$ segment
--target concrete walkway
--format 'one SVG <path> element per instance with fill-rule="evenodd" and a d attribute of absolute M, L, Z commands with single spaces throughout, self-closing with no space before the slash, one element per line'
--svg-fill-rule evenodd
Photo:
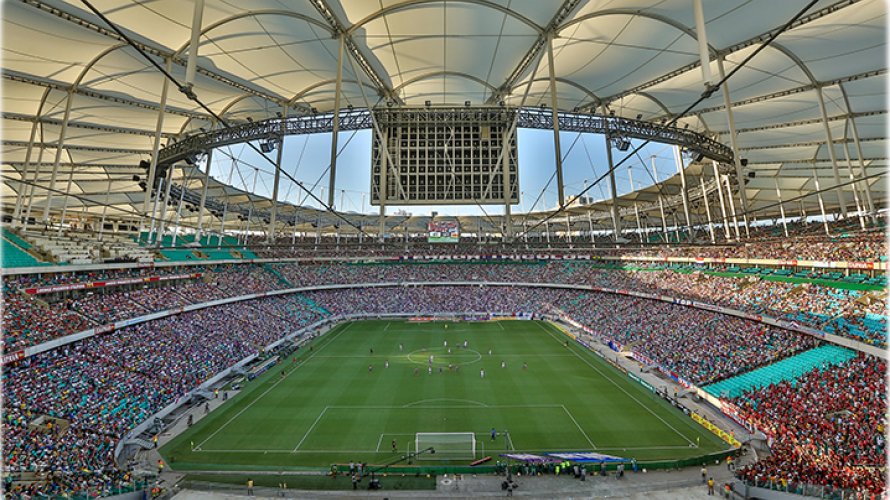
<path fill-rule="evenodd" d="M 700 471 L 689 469 L 682 471 L 627 474 L 624 479 L 618 480 L 613 477 L 588 477 L 585 482 L 566 476 L 515 477 L 516 488 L 512 496 L 527 498 L 549 498 L 570 499 L 593 498 L 690 500 L 714 498 L 720 495 L 722 485 L 730 479 L 730 474 L 723 465 L 709 468 L 709 475 L 714 477 L 716 486 L 715 496 L 708 496 L 706 486 L 701 483 Z M 439 477 L 436 491 L 412 491 L 386 490 L 386 480 L 382 479 L 383 490 L 329 491 L 311 491 L 279 490 L 271 488 L 255 488 L 253 496 L 261 498 L 324 498 L 328 499 L 347 498 L 435 498 L 468 499 L 486 497 L 507 497 L 507 492 L 501 488 L 503 477 L 487 476 Z M 240 499 L 249 498 L 245 486 L 223 486 L 210 491 L 201 491 L 193 489 L 179 491 L 173 498 L 179 500 Z"/>

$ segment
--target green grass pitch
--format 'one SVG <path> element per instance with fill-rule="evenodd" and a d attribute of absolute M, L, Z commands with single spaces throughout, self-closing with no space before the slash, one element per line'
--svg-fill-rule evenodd
<path fill-rule="evenodd" d="M 645 461 L 688 458 L 726 449 L 727 445 L 685 415 L 574 342 L 549 323 L 533 321 L 449 322 L 415 323 L 382 320 L 344 323 L 300 350 L 295 363 L 289 358 L 253 381 L 236 396 L 161 448 L 162 455 L 174 470 L 279 470 L 361 461 L 379 465 L 413 448 L 415 432 L 472 432 L 476 434 L 478 458 L 512 450 L 524 452 L 592 451 Z M 423 463 L 466 464 L 468 460 L 445 462 L 431 455 Z M 499 432 L 495 441 L 489 437 L 492 426 Z M 428 373 L 429 355 L 433 356 L 433 374 Z M 397 442 L 398 453 L 392 452 L 392 440 Z"/>

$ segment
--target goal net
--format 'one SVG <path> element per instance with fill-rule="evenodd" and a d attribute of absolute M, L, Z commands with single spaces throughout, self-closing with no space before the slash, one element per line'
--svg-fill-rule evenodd
<path fill-rule="evenodd" d="M 431 447 L 435 452 L 420 453 L 417 457 L 418 460 L 472 460 L 476 458 L 476 441 L 474 433 L 468 432 L 458 432 L 456 433 L 416 433 L 415 444 L 415 451 L 422 451 Z"/>

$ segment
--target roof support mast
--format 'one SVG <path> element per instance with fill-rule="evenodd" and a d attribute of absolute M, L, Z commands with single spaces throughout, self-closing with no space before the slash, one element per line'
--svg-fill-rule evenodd
<path fill-rule="evenodd" d="M 60 163 L 65 141 L 72 103 L 74 96 L 74 86 L 68 91 L 63 120 L 59 134 L 59 138 L 56 147 L 53 170 L 51 176 L 50 183 L 45 202 L 44 210 L 42 219 L 45 224 L 49 221 L 49 212 L 53 196 Z"/>
<path fill-rule="evenodd" d="M 22 181 L 27 181 L 36 134 L 39 127 L 40 120 L 39 116 L 34 118 L 26 151 L 24 166 L 21 172 L 21 177 Z M 17 194 L 12 223 L 13 227 L 19 225 L 22 209 L 22 205 L 24 198 L 24 192 L 29 188 L 25 183 L 20 183 Z M 39 165 L 35 165 L 35 182 L 39 169 Z M 21 224 L 24 228 L 26 221 L 22 220 Z"/>
<path fill-rule="evenodd" d="M 337 68 L 334 100 L 330 160 L 328 205 L 334 209 L 334 202 L 337 162 L 338 150 L 339 116 L 342 88 L 342 75 L 345 40 L 345 35 L 341 32 L 338 36 L 338 45 Z"/>
<path fill-rule="evenodd" d="M 742 220 L 745 232 L 746 239 L 749 235 L 748 218 L 747 214 L 748 206 L 747 194 L 743 182 L 743 174 L 734 116 L 729 91 L 728 82 L 723 82 L 722 89 L 730 136 L 730 144 L 733 151 L 733 158 L 736 174 L 743 220 Z M 717 60 L 720 77 L 723 80 L 725 73 L 723 56 L 719 56 Z M 733 216 L 735 217 L 735 211 L 733 208 Z M 737 238 L 740 237 L 737 230 Z"/>
<path fill-rule="evenodd" d="M 833 140 L 829 124 L 825 105 L 823 92 L 821 86 L 817 85 L 815 86 L 824 131 L 826 138 L 826 146 L 831 161 L 833 177 L 836 185 L 841 185 L 837 157 L 834 148 Z M 835 187 L 841 216 L 846 219 L 848 215 L 847 211 L 845 195 L 841 186 Z"/>
<path fill-rule="evenodd" d="M 158 154 L 163 128 L 169 84 L 169 79 L 163 78 L 161 94 L 160 99 L 154 139 L 152 147 L 152 152 L 148 175 L 147 184 L 144 197 L 143 210 L 144 215 L 147 216 L 151 199 L 152 185 L 153 187 L 158 161 Z M 172 59 L 166 58 L 166 70 L 169 72 L 172 68 Z M 140 239 L 142 231 L 145 229 L 145 216 L 140 223 Z M 160 195 L 159 189 L 155 194 L 156 198 Z"/>
<path fill-rule="evenodd" d="M 285 133 L 285 125 L 287 117 L 288 106 L 283 106 L 282 113 L 281 131 L 280 136 L 275 139 L 277 143 L 277 150 L 270 211 L 269 227 L 266 241 L 270 243 L 274 242 L 275 227 L 277 218 L 278 200 L 279 189 L 281 173 Z"/>
<path fill-rule="evenodd" d="M 555 34 L 552 30 L 547 37 L 547 51 L 549 71 L 551 102 L 551 108 L 553 125 L 556 177 L 558 197 L 558 206 L 562 208 L 565 202 L 560 139 L 559 132 L 558 109 L 553 51 L 553 41 Z"/>

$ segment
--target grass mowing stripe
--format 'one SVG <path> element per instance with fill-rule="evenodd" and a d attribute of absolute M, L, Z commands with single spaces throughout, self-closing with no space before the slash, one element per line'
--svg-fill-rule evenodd
<path fill-rule="evenodd" d="M 693 446 L 698 446 L 686 436 L 681 433 L 650 408 L 641 402 L 602 371 L 574 350 L 571 351 L 586 364 L 592 368 L 597 372 L 605 379 L 609 381 L 623 392 L 630 398 L 636 402 L 681 437 Z M 539 323 L 537 323 L 540 327 L 546 331 L 555 341 L 560 342 L 560 339 L 553 335 L 553 331 L 546 328 Z"/>
<path fill-rule="evenodd" d="M 294 372 L 302 366 L 324 348 L 328 346 L 334 339 L 348 329 L 354 323 L 349 323 L 337 332 L 323 345 L 316 351 L 305 359 L 303 363 L 294 368 L 283 377 L 274 383 L 265 391 L 248 404 L 205 439 L 198 444 L 195 448 L 200 448 L 211 439 L 267 394 L 271 391 L 279 384 L 285 380 Z"/>
<path fill-rule="evenodd" d="M 283 378 L 273 369 L 250 383 L 228 403 L 160 448 L 161 454 L 176 471 L 213 470 L 226 471 L 251 470 L 284 471 L 358 461 L 379 465 L 393 458 L 389 440 L 396 440 L 401 453 L 416 432 L 474 432 L 477 442 L 476 455 L 521 451 L 597 451 L 645 461 L 691 458 L 722 449 L 722 444 L 666 403 L 574 343 L 566 348 L 553 325 L 533 325 L 527 321 L 463 323 L 463 329 L 446 322 L 415 324 L 383 319 L 343 324 L 312 340 L 313 349 L 301 350 L 296 363 L 282 363 Z M 408 352 L 428 352 L 440 366 L 465 363 L 464 341 L 482 356 L 471 365 L 427 374 L 427 355 L 407 357 Z M 453 465 L 466 462 L 433 457 L 432 464 Z M 200 452 L 188 446 L 208 438 Z M 700 447 L 690 446 L 688 435 L 701 440 Z M 497 440 L 487 439 L 493 427 L 499 430 Z"/>

